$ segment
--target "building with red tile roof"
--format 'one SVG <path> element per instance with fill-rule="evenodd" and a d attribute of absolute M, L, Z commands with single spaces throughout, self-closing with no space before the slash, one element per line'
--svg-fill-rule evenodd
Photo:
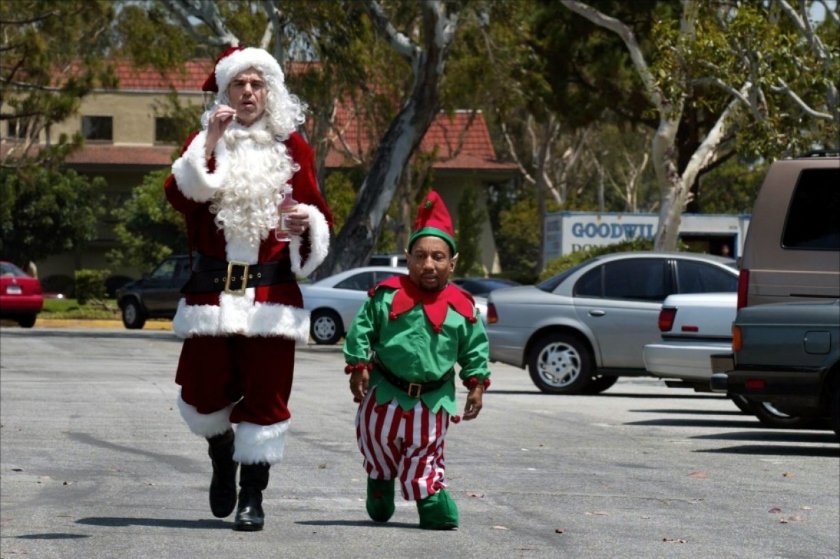
<path fill-rule="evenodd" d="M 147 173 L 170 166 L 179 148 L 166 135 L 166 119 L 163 107 L 171 90 L 177 91 L 180 104 L 201 106 L 208 101 L 200 88 L 212 68 L 211 60 L 191 60 L 178 69 L 162 72 L 150 67 L 137 67 L 126 61 L 117 61 L 113 67 L 119 83 L 118 88 L 97 90 L 83 99 L 77 115 L 63 122 L 54 124 L 49 131 L 50 137 L 81 132 L 86 138 L 85 145 L 67 159 L 66 164 L 82 173 L 103 176 L 108 184 L 108 195 L 115 207 L 127 198 Z M 436 154 L 432 165 L 434 185 L 454 214 L 463 191 L 468 188 L 484 189 L 488 183 L 513 180 L 518 172 L 514 164 L 498 161 L 483 114 L 479 111 L 457 111 L 451 114 L 439 113 L 420 143 L 420 152 Z M 369 162 L 374 146 L 362 119 L 356 117 L 349 107 L 338 104 L 325 162 L 326 173 L 359 165 L 359 160 Z M 78 255 L 53 257 L 38 265 L 44 275 L 69 269 L 110 267 L 103 256 L 116 242 L 112 234 L 93 243 L 93 249 L 80 260 Z M 483 263 L 488 272 L 498 272 L 498 260 L 488 221 L 482 236 L 482 244 L 486 249 Z M 12 124 L 7 124 L 7 128 L 0 131 L 0 154 L 4 154 L 18 142 L 13 133 Z M 135 270 L 115 270 L 118 274 L 137 275 Z M 301 63 L 290 71 L 306 71 Z M 341 139 L 335 131 L 341 129 Z"/>

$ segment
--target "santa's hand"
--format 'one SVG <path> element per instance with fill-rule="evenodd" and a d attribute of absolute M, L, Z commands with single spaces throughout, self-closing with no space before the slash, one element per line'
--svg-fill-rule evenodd
<path fill-rule="evenodd" d="M 468 394 L 462 419 L 466 421 L 474 419 L 478 416 L 482 408 L 482 404 L 484 389 L 483 385 L 478 384 L 471 389 Z"/>
<path fill-rule="evenodd" d="M 205 153 L 206 159 L 210 158 L 216 145 L 226 129 L 233 121 L 236 115 L 236 111 L 232 107 L 225 105 L 219 105 L 209 117 L 207 132 L 207 136 L 205 142 Z"/>
<path fill-rule="evenodd" d="M 369 372 L 365 369 L 361 370 L 357 370 L 351 373 L 349 382 L 350 386 L 350 390 L 354 398 L 354 402 L 361 403 L 367 393 L 369 378 Z"/>
<path fill-rule="evenodd" d="M 294 235 L 301 235 L 306 231 L 309 226 L 310 221 L 308 212 L 304 211 L 295 210 L 285 215 L 285 222 L 290 233 Z"/>

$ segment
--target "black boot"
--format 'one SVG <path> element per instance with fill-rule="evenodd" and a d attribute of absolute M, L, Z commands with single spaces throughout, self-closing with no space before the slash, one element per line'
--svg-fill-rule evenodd
<path fill-rule="evenodd" d="M 262 507 L 262 491 L 267 487 L 269 475 L 270 464 L 262 463 L 258 464 L 243 464 L 241 469 L 239 501 L 234 524 L 234 530 L 241 531 L 257 531 L 262 530 L 264 522 L 264 513 Z"/>
<path fill-rule="evenodd" d="M 213 473 L 209 493 L 210 508 L 214 516 L 221 518 L 229 516 L 236 506 L 236 476 L 238 464 L 233 460 L 234 446 L 234 433 L 232 429 L 221 434 L 207 439 L 209 443 L 208 453 L 212 461 Z"/>

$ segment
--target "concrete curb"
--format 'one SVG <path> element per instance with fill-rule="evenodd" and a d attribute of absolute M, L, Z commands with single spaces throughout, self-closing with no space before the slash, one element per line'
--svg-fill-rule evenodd
<path fill-rule="evenodd" d="M 118 329 L 126 329 L 120 320 L 112 319 L 65 319 L 43 318 L 39 316 L 35 324 L 35 328 L 95 328 Z M 168 320 L 148 320 L 145 324 L 143 329 L 150 330 L 171 330 L 172 326 L 172 322 Z"/>

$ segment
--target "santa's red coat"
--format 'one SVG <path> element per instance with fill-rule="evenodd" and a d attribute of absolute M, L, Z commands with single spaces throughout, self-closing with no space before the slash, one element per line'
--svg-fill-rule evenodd
<path fill-rule="evenodd" d="M 299 202 L 299 208 L 309 214 L 309 227 L 302 236 L 292 238 L 291 242 L 277 241 L 272 231 L 252 255 L 228 246 L 223 230 L 218 227 L 210 207 L 213 195 L 224 183 L 224 172 L 218 172 L 217 168 L 225 170 L 225 152 L 217 147 L 214 156 L 204 165 L 204 142 L 206 131 L 189 136 L 181 152 L 181 158 L 173 164 L 173 172 L 165 182 L 166 195 L 170 203 L 185 217 L 190 250 L 223 261 L 245 261 L 249 264 L 279 262 L 300 277 L 306 277 L 325 259 L 329 245 L 329 230 L 332 220 L 330 211 L 318 188 L 315 174 L 313 150 L 299 134 L 293 133 L 283 142 L 298 168 L 289 182 L 293 189 L 293 198 Z M 223 293 L 187 294 L 180 304 L 172 327 L 181 337 L 240 334 L 247 336 L 280 336 L 306 342 L 308 338 L 309 316 L 303 307 L 301 294 L 296 281 L 250 288 L 242 295 Z"/>

